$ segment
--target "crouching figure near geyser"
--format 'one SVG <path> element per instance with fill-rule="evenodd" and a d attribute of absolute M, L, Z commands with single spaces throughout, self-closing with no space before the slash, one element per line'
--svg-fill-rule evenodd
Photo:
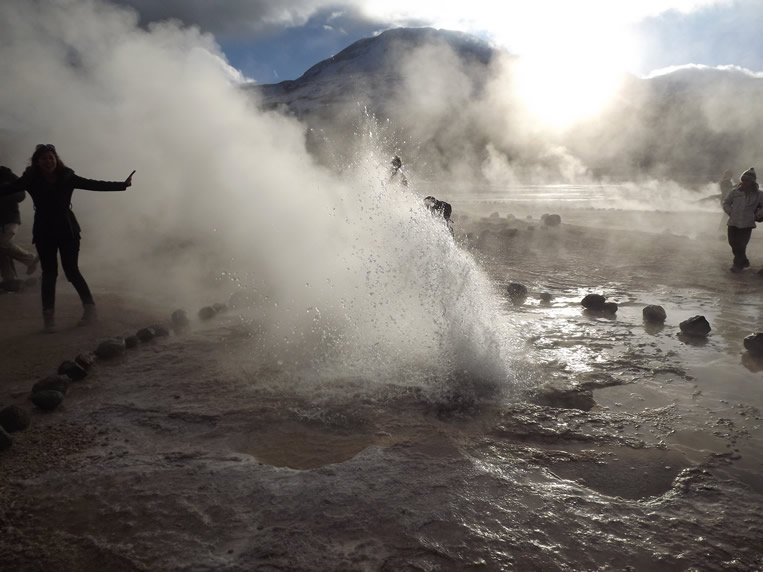
<path fill-rule="evenodd" d="M 442 219 L 445 223 L 451 235 L 454 235 L 453 224 L 451 220 L 452 207 L 449 203 L 437 199 L 433 196 L 427 196 L 424 200 L 424 204 L 434 216 Z"/>

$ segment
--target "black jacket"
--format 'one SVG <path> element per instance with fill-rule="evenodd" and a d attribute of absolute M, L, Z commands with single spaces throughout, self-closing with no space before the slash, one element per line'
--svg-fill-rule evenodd
<path fill-rule="evenodd" d="M 20 212 L 18 204 L 25 199 L 26 193 L 22 190 L 8 195 L 0 196 L 0 226 L 7 224 L 21 224 Z M 13 182 L 19 178 L 10 170 L 4 166 L 0 166 L 0 185 Z"/>
<path fill-rule="evenodd" d="M 29 166 L 18 180 L 0 186 L 0 197 L 26 190 L 33 200 L 35 211 L 33 230 L 33 242 L 43 239 L 53 238 L 60 239 L 79 239 L 81 229 L 71 208 L 71 200 L 74 189 L 98 191 L 124 191 L 127 187 L 124 181 L 114 182 L 86 179 L 78 176 L 69 168 L 58 170 L 55 183 L 48 183 L 36 169 Z"/>
<path fill-rule="evenodd" d="M 435 200 L 434 204 L 429 207 L 431 212 L 439 214 L 446 220 L 450 220 L 450 218 L 452 211 L 452 206 L 448 203 L 444 201 L 439 200 Z"/>

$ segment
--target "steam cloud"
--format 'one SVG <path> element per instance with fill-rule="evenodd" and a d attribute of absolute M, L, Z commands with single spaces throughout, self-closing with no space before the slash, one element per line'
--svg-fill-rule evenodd
<path fill-rule="evenodd" d="M 378 148 L 372 138 L 359 142 L 363 149 L 339 176 L 316 164 L 305 148 L 305 127 L 290 118 L 256 111 L 250 96 L 237 88 L 236 77 L 212 37 L 174 23 L 153 24 L 141 30 L 136 13 L 95 0 L 63 0 L 55 3 L 14 0 L 0 4 L 0 68 L 4 86 L 0 93 L 3 163 L 21 172 L 36 142 L 55 143 L 63 160 L 84 177 L 119 180 L 136 168 L 134 186 L 125 193 L 76 193 L 74 206 L 83 225 L 83 264 L 99 263 L 128 286 L 186 301 L 203 299 L 208 285 L 231 289 L 236 285 L 257 296 L 256 317 L 262 328 L 260 343 L 283 362 L 316 365 L 331 358 L 345 373 L 380 378 L 423 366 L 434 377 L 462 373 L 503 383 L 508 374 L 507 332 L 495 322 L 499 309 L 490 284 L 468 255 L 456 248 L 447 232 L 424 210 L 415 194 L 386 184 L 389 149 Z"/>

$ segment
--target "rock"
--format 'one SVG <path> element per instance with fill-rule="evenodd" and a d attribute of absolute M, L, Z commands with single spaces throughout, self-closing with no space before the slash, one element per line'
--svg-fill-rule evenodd
<path fill-rule="evenodd" d="M 10 435 L 0 426 L 0 451 L 5 450 L 11 447 L 12 443 L 12 439 Z"/>
<path fill-rule="evenodd" d="M 15 405 L 10 405 L 0 410 L 0 427 L 9 433 L 26 429 L 30 423 L 30 417 L 28 412 L 24 409 Z"/>
<path fill-rule="evenodd" d="M 605 302 L 602 307 L 602 311 L 607 313 L 612 314 L 616 313 L 618 309 L 618 305 L 616 303 L 612 302 Z"/>
<path fill-rule="evenodd" d="M 202 320 L 208 320 L 214 317 L 216 313 L 215 309 L 211 306 L 205 306 L 200 309 L 198 313 L 198 317 Z"/>
<path fill-rule="evenodd" d="M 66 394 L 72 379 L 65 375 L 51 375 L 36 382 L 32 388 L 32 393 L 36 393 L 42 391 L 51 390 Z"/>
<path fill-rule="evenodd" d="M 552 299 L 552 294 L 551 294 L 547 292 L 543 292 L 539 294 L 539 298 L 541 302 L 546 303 L 550 303 Z"/>
<path fill-rule="evenodd" d="M 595 406 L 595 402 L 592 391 L 578 387 L 565 387 L 547 383 L 537 388 L 535 392 L 535 402 L 541 405 L 557 408 L 572 409 L 579 409 L 587 412 Z"/>
<path fill-rule="evenodd" d="M 698 315 L 699 316 L 694 316 L 680 323 L 679 326 L 683 333 L 689 336 L 702 337 L 706 336 L 711 330 L 711 326 L 704 316 Z"/>
<path fill-rule="evenodd" d="M 153 339 L 156 335 L 155 330 L 151 327 L 145 327 L 138 330 L 135 334 L 139 341 L 144 343 L 149 341 Z"/>
<path fill-rule="evenodd" d="M 514 304 L 521 304 L 526 299 L 528 292 L 527 288 L 523 285 L 519 283 L 508 283 L 507 290 L 509 297 Z"/>
<path fill-rule="evenodd" d="M 71 381 L 79 381 L 83 379 L 88 375 L 85 369 L 75 362 L 68 360 L 61 363 L 57 371 L 58 374 L 67 376 Z"/>
<path fill-rule="evenodd" d="M 581 304 L 587 309 L 592 310 L 599 311 L 603 310 L 605 305 L 606 301 L 604 296 L 599 294 L 588 294 L 582 299 Z"/>
<path fill-rule="evenodd" d="M 53 411 L 64 401 L 64 394 L 58 391 L 52 390 L 44 390 L 33 393 L 30 397 L 30 400 L 40 409 L 47 411 Z"/>
<path fill-rule="evenodd" d="M 541 218 L 542 222 L 547 226 L 555 227 L 561 225 L 561 216 L 557 214 L 544 214 Z"/>
<path fill-rule="evenodd" d="M 87 353 L 83 353 L 76 356 L 74 361 L 81 367 L 86 371 L 88 371 L 96 361 L 96 357 L 95 354 L 89 352 Z"/>
<path fill-rule="evenodd" d="M 132 349 L 138 346 L 138 345 L 140 341 L 137 335 L 131 335 L 124 338 L 125 344 L 126 349 Z"/>
<path fill-rule="evenodd" d="M 492 213 L 489 216 L 490 219 L 495 219 L 500 218 L 500 215 L 497 211 Z"/>
<path fill-rule="evenodd" d="M 120 337 L 115 337 L 103 341 L 99 344 L 94 353 L 98 358 L 105 359 L 111 359 L 122 355 L 126 348 L 124 339 Z"/>
<path fill-rule="evenodd" d="M 227 312 L 228 311 L 228 307 L 226 304 L 222 303 L 215 303 L 214 305 L 213 303 L 213 308 L 217 314 L 222 314 Z"/>
<path fill-rule="evenodd" d="M 174 311 L 171 315 L 171 321 L 173 330 L 177 333 L 186 331 L 189 327 L 190 323 L 187 315 L 185 311 L 180 309 Z"/>
<path fill-rule="evenodd" d="M 647 305 L 642 311 L 643 320 L 647 322 L 660 323 L 664 322 L 666 319 L 666 313 L 663 307 L 658 305 Z"/>
<path fill-rule="evenodd" d="M 748 335 L 745 337 L 743 343 L 745 348 L 751 353 L 759 355 L 763 355 L 763 333 L 759 332 Z"/>
<path fill-rule="evenodd" d="M 154 331 L 156 337 L 166 337 L 170 335 L 170 330 L 166 325 L 162 324 L 155 324 L 151 326 Z"/>

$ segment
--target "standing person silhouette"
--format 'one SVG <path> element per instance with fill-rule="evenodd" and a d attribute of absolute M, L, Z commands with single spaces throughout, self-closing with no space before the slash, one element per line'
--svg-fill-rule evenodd
<path fill-rule="evenodd" d="M 33 254 L 15 243 L 14 238 L 21 223 L 19 203 L 25 199 L 26 193 L 22 191 L 0 197 L 0 276 L 2 280 L 0 288 L 10 291 L 15 291 L 21 288 L 21 281 L 17 279 L 14 260 L 21 262 L 27 267 L 27 274 L 33 274 L 38 266 L 38 258 Z M 0 184 L 12 182 L 18 178 L 11 170 L 4 166 L 0 166 Z"/>
<path fill-rule="evenodd" d="M 728 241 L 733 253 L 733 264 L 729 271 L 738 273 L 751 265 L 746 255 L 746 249 L 750 239 L 752 231 L 756 226 L 756 222 L 762 222 L 761 217 L 763 213 L 763 192 L 759 190 L 754 168 L 750 168 L 741 175 L 739 184 L 728 193 L 723 202 L 724 212 L 729 216 L 728 223 Z"/>
<path fill-rule="evenodd" d="M 63 163 L 52 144 L 39 144 L 31 157 L 30 165 L 18 180 L 0 185 L 0 196 L 26 190 L 32 198 L 35 210 L 33 229 L 33 241 L 37 250 L 42 271 L 42 283 L 41 287 L 44 329 L 49 332 L 55 331 L 55 294 L 58 269 L 58 254 L 67 280 L 74 286 L 83 304 L 84 313 L 79 325 L 91 324 L 97 317 L 94 300 L 87 284 L 78 267 L 81 228 L 71 208 L 71 200 L 74 189 L 98 191 L 122 191 L 131 186 L 134 170 L 124 182 L 97 181 L 79 177 Z"/>

